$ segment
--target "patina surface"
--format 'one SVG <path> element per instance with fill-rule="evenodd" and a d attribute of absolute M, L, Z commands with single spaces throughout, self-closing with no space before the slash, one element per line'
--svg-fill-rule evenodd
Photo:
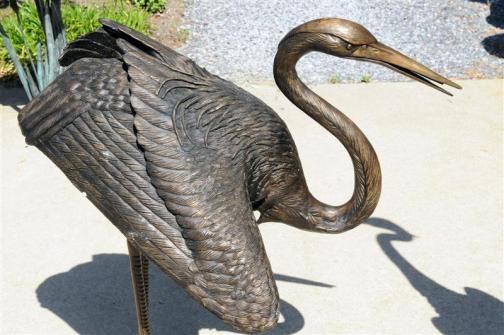
<path fill-rule="evenodd" d="M 285 124 L 268 106 L 242 89 L 210 73 L 179 53 L 117 23 L 103 20 L 103 27 L 69 45 L 60 62 L 68 69 L 39 96 L 20 112 L 19 121 L 27 142 L 41 149 L 128 239 L 140 334 L 148 334 L 148 259 L 154 262 L 201 304 L 237 329 L 248 332 L 265 331 L 277 323 L 279 312 L 279 297 L 257 224 L 266 221 L 280 221 L 309 231 L 339 233 L 355 227 L 369 217 L 378 203 L 381 185 L 379 162 L 371 144 L 351 120 L 313 92 L 297 78 L 295 63 L 305 54 L 314 50 L 336 56 L 379 63 L 446 93 L 431 81 L 459 88 L 456 84 L 379 42 L 362 26 L 343 19 L 319 19 L 293 29 L 280 43 L 274 66 L 275 79 L 280 89 L 291 101 L 334 135 L 347 149 L 354 165 L 355 185 L 353 197 L 341 206 L 330 206 L 315 199 L 308 190 L 294 142 Z M 261 212 L 260 220 L 255 221 L 253 210 Z"/>

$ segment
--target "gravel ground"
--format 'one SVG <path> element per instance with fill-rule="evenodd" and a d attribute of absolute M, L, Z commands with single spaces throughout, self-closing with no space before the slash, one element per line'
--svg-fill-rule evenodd
<path fill-rule="evenodd" d="M 273 80 L 272 66 L 277 44 L 290 29 L 306 21 L 321 17 L 339 17 L 349 19 L 363 24 L 382 42 L 389 45 L 452 78 L 504 78 L 504 60 L 489 54 L 481 44 L 486 37 L 500 35 L 499 44 L 502 49 L 504 42 L 503 26 L 504 16 L 504 0 L 494 0 L 490 9 L 486 0 L 425 0 L 421 1 L 415 0 L 310 0 L 298 1 L 278 0 L 260 1 L 234 0 L 190 0 L 184 26 L 191 31 L 191 37 L 181 51 L 214 73 L 233 81 L 255 83 Z M 299 62 L 298 71 L 303 79 L 311 83 L 344 82 L 359 82 L 366 76 L 370 76 L 372 81 L 387 81 L 404 80 L 405 78 L 377 65 L 346 61 L 319 54 L 310 54 Z"/>

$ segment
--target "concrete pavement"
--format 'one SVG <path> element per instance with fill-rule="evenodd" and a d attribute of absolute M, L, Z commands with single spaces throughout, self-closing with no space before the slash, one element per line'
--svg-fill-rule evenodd
<path fill-rule="evenodd" d="M 368 223 L 341 235 L 322 235 L 304 232 L 274 222 L 260 226 L 282 299 L 283 322 L 270 334 L 434 334 L 438 333 L 495 334 L 504 332 L 503 247 L 503 80 L 460 81 L 464 89 L 449 97 L 416 83 L 383 83 L 315 86 L 317 92 L 340 108 L 361 127 L 378 153 L 383 173 L 383 193 L 376 212 Z M 26 146 L 17 125 L 16 112 L 6 105 L 0 105 L 1 133 L 1 159 L 2 323 L 1 334 L 131 334 L 135 332 L 134 308 L 130 286 L 125 239 L 71 184 L 59 170 L 35 148 Z M 314 122 L 292 106 L 273 85 L 246 87 L 275 109 L 287 123 L 297 144 L 310 188 L 320 200 L 336 204 L 344 201 L 351 195 L 353 175 L 350 161 L 340 144 Z M 191 300 L 162 273 L 152 268 L 151 303 L 153 334 L 227 334 L 234 333 L 218 319 Z M 15 91 L 3 88 L 0 93 L 0 103 L 15 103 Z"/>

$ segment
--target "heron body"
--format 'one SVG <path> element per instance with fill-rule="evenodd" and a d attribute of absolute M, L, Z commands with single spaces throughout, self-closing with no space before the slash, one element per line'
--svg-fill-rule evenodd
<path fill-rule="evenodd" d="M 355 169 L 355 189 L 352 198 L 342 206 L 330 206 L 316 200 L 308 190 L 294 142 L 284 122 L 263 102 L 233 84 L 210 73 L 182 55 L 128 28 L 107 20 L 102 21 L 103 27 L 70 44 L 60 62 L 68 68 L 59 78 L 20 112 L 19 121 L 27 142 L 41 149 L 119 230 L 127 237 L 133 274 L 140 333 L 148 335 L 148 284 L 147 259 L 155 263 L 206 308 L 237 329 L 248 332 L 264 331 L 275 326 L 279 313 L 278 293 L 253 211 L 261 211 L 260 221 L 281 221 L 305 230 L 338 233 L 355 227 L 370 215 L 378 202 L 381 183 L 379 164 L 373 149 L 363 134 L 346 116 L 309 90 L 297 77 L 294 65 L 308 51 L 320 51 L 344 57 L 361 57 L 363 47 L 383 49 L 367 30 L 353 22 L 336 19 L 314 20 L 291 31 L 281 43 L 275 62 L 275 80 L 288 98 L 338 138 L 348 150 Z M 397 70 L 434 87 L 425 77 L 441 83 L 456 85 L 416 63 L 397 65 L 395 60 L 385 60 L 395 65 Z"/>

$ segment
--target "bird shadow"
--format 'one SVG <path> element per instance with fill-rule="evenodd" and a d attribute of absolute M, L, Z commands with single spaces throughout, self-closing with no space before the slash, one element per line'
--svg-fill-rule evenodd
<path fill-rule="evenodd" d="M 92 261 L 78 265 L 67 271 L 50 277 L 40 284 L 36 291 L 37 297 L 42 307 L 50 310 L 72 327 L 79 334 L 136 334 L 136 317 L 131 285 L 128 256 L 120 254 L 100 254 L 93 256 Z M 172 334 L 198 334 L 200 329 L 233 330 L 191 298 L 173 281 L 155 266 L 150 266 L 150 319 L 153 334 L 165 334 L 168 328 Z M 298 309 L 282 299 L 281 311 L 284 321 L 279 323 L 276 328 L 266 334 L 270 335 L 293 334 L 304 328 L 304 318 Z M 276 280 L 328 288 L 333 286 L 324 283 L 282 275 L 275 275 Z"/>
<path fill-rule="evenodd" d="M 455 292 L 441 285 L 417 269 L 396 250 L 392 242 L 397 241 L 409 242 L 413 240 L 413 235 L 391 221 L 378 218 L 372 218 L 366 223 L 374 227 L 384 229 L 390 232 L 377 235 L 377 242 L 385 254 L 399 269 L 409 282 L 430 304 L 435 310 L 438 315 L 431 320 L 434 326 L 443 334 L 489 335 L 496 334 L 504 334 L 504 303 L 496 298 L 475 288 L 465 287 L 465 295 Z"/>
<path fill-rule="evenodd" d="M 504 0 L 469 0 L 470 2 L 474 2 L 481 3 L 489 5 L 489 14 L 486 18 L 487 23 L 497 28 L 504 29 Z M 498 34 L 484 38 L 481 43 L 485 49 L 488 53 L 497 57 L 504 58 L 504 34 Z"/>

